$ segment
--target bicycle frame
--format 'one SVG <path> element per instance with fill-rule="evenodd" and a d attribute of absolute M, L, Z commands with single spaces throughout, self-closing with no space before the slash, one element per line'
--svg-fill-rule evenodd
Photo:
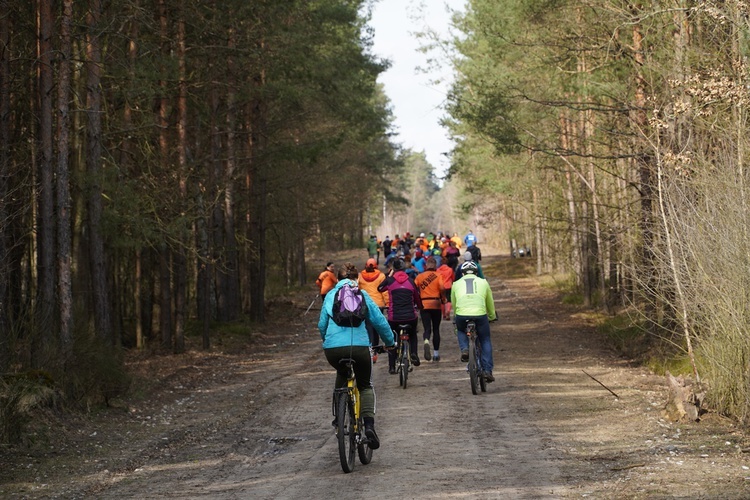
<path fill-rule="evenodd" d="M 354 452 L 356 448 L 361 464 L 368 464 L 372 458 L 372 449 L 368 446 L 368 442 L 364 435 L 364 422 L 361 413 L 361 401 L 354 371 L 354 359 L 343 359 L 339 362 L 346 363 L 347 371 L 347 386 L 334 389 L 332 406 L 337 429 L 337 438 L 339 446 L 339 455 L 342 468 L 345 473 L 353 472 L 354 460 Z M 350 418 L 346 419 L 346 412 Z"/>
<path fill-rule="evenodd" d="M 409 332 L 408 331 L 409 325 L 403 324 L 399 326 L 398 336 L 399 340 L 396 356 L 397 370 L 399 374 L 399 383 L 405 390 L 407 386 L 408 374 L 411 369 L 410 362 Z"/>
<path fill-rule="evenodd" d="M 469 340 L 469 361 L 468 368 L 472 393 L 476 395 L 480 392 L 486 392 L 486 381 L 484 377 L 484 372 L 482 368 L 482 352 L 481 345 L 478 341 L 478 335 L 476 329 L 476 323 L 472 320 L 468 320 L 466 328 L 466 334 Z"/>

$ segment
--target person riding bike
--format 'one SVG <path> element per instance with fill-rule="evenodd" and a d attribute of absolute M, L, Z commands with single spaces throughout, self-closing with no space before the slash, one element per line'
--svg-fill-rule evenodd
<path fill-rule="evenodd" d="M 489 322 L 497 319 L 491 288 L 486 280 L 478 276 L 478 267 L 474 261 L 469 260 L 461 264 L 461 278 L 453 283 L 451 290 L 451 300 L 454 309 L 458 343 L 461 353 L 461 362 L 467 362 L 469 357 L 469 341 L 466 335 L 466 325 L 469 320 L 475 320 L 478 339 L 482 352 L 482 369 L 487 382 L 495 381 L 492 371 L 494 367 Z"/>
<path fill-rule="evenodd" d="M 417 331 L 419 319 L 419 311 L 423 309 L 422 301 L 417 287 L 412 279 L 405 273 L 406 265 L 403 259 L 396 259 L 393 263 L 393 268 L 384 282 L 379 285 L 378 290 L 382 292 L 388 291 L 389 297 L 389 304 L 387 321 L 393 331 L 399 331 L 399 325 L 405 324 L 409 325 L 407 329 L 409 337 L 409 346 L 411 361 L 414 366 L 419 366 L 420 362 L 417 353 Z M 389 374 L 396 374 L 396 353 L 389 350 Z"/>
<path fill-rule="evenodd" d="M 370 338 L 364 321 L 357 327 L 339 326 L 333 320 L 333 305 L 339 289 L 345 285 L 357 286 L 358 270 L 350 263 L 345 263 L 345 275 L 326 296 L 320 314 L 318 326 L 326 359 L 337 371 L 335 387 L 338 388 L 347 386 L 347 367 L 339 360 L 349 358 L 355 361 L 354 371 L 361 400 L 361 411 L 365 426 L 365 434 L 369 441 L 369 448 L 378 449 L 381 443 L 375 431 L 375 392 L 372 382 L 372 363 L 370 355 Z M 395 345 L 393 333 L 388 322 L 374 302 L 366 292 L 361 294 L 367 306 L 367 319 L 377 332 L 387 349 L 392 350 Z"/>

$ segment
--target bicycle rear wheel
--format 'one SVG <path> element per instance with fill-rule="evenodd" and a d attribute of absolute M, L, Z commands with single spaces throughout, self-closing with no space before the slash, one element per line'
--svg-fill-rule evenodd
<path fill-rule="evenodd" d="M 369 446 L 366 439 L 365 440 L 363 435 L 364 442 L 358 442 L 357 449 L 360 462 L 365 465 L 370 463 L 372 459 L 373 450 Z M 360 431 L 363 432 L 364 427 L 364 423 L 362 419 L 360 419 L 359 426 Z"/>
<path fill-rule="evenodd" d="M 337 423 L 338 424 L 337 433 L 340 461 L 342 468 L 345 473 L 349 473 L 353 471 L 356 446 L 354 408 L 348 393 L 339 393 L 336 407 Z"/>
<path fill-rule="evenodd" d="M 481 392 L 486 392 L 486 385 L 487 383 L 484 374 L 482 356 L 481 348 L 481 344 L 475 341 L 476 349 L 476 359 L 478 376 L 479 384 Z"/>
<path fill-rule="evenodd" d="M 469 355 L 468 368 L 472 393 L 472 394 L 477 395 L 480 390 L 480 379 L 481 377 L 478 363 L 475 338 L 472 335 L 469 340 Z"/>
<path fill-rule="evenodd" d="M 401 353 L 401 358 L 399 362 L 401 368 L 400 375 L 400 385 L 406 390 L 409 370 L 410 365 L 409 348 L 408 343 L 404 342 L 402 346 Z"/>

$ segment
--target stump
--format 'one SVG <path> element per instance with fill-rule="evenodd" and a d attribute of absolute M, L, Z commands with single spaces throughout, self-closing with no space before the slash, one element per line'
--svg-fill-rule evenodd
<path fill-rule="evenodd" d="M 674 422 L 686 420 L 693 421 L 698 421 L 700 412 L 700 397 L 694 391 L 692 386 L 683 376 L 675 377 L 668 372 L 666 373 L 669 390 L 668 399 L 663 412 L 665 417 Z"/>

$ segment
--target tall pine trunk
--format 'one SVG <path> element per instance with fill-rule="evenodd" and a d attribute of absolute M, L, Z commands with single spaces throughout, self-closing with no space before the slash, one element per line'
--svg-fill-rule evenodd
<path fill-rule="evenodd" d="M 110 300 L 104 237 L 102 230 L 103 203 L 102 199 L 103 187 L 102 152 L 102 104 L 101 75 L 102 57 L 100 36 L 101 0 L 89 0 L 89 9 L 87 14 L 86 73 L 86 98 L 87 120 L 86 161 L 88 177 L 88 213 L 90 276 L 94 307 L 94 323 L 97 334 L 110 345 L 115 343 Z"/>
<path fill-rule="evenodd" d="M 58 158 L 56 175 L 57 187 L 58 290 L 59 312 L 59 337 L 64 361 L 69 363 L 72 352 L 73 326 L 72 261 L 71 198 L 69 184 L 70 175 L 69 168 L 70 130 L 69 104 L 71 92 L 71 67 L 72 45 L 71 28 L 73 12 L 73 0 L 63 0 L 60 37 L 61 43 L 58 76 L 58 118 L 57 122 L 58 146 Z"/>
<path fill-rule="evenodd" d="M 43 346 L 48 344 L 50 332 L 54 331 L 55 281 L 54 257 L 55 253 L 53 140 L 53 47 L 52 43 L 54 19 L 52 0 L 39 0 L 38 86 L 39 104 L 39 130 L 40 152 L 38 159 L 37 238 L 36 242 L 37 260 L 37 312 L 41 327 L 35 334 L 35 342 L 32 354 L 32 362 L 36 367 L 46 362 L 41 358 Z"/>
<path fill-rule="evenodd" d="M 0 47 L 5 48 L 0 50 L 0 345 L 9 346 L 11 341 L 10 326 L 10 306 L 9 302 L 10 294 L 10 273 L 11 269 L 10 258 L 11 216 L 8 198 L 10 175 L 10 156 L 9 152 L 10 138 L 10 35 L 11 28 L 10 15 L 0 15 Z M 5 372 L 10 364 L 10 348 L 0 349 L 0 372 Z M 0 12 L 10 13 L 9 1 L 5 0 L 0 0 Z"/>

